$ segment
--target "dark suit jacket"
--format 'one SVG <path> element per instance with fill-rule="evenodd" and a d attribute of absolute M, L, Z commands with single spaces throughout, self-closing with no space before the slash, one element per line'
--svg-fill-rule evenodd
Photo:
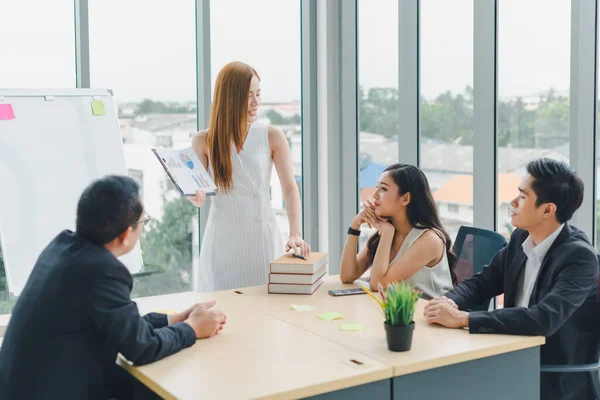
<path fill-rule="evenodd" d="M 515 302 L 517 293 L 520 287 L 527 258 L 521 246 L 528 236 L 528 232 L 518 229 L 513 233 L 507 247 L 498 252 L 487 266 L 480 273 L 465 281 L 447 295 L 463 310 L 471 308 L 490 298 L 504 293 L 504 308 L 490 312 L 484 311 L 471 312 L 469 316 L 469 329 L 471 333 L 492 333 L 546 336 L 546 343 L 541 349 L 541 364 L 583 364 L 598 361 L 597 347 L 598 341 L 596 326 L 597 322 L 598 263 L 595 251 L 581 230 L 566 224 L 545 256 L 532 292 L 528 308 L 516 307 Z M 588 374 L 572 373 L 567 374 L 543 373 L 541 380 L 541 399 L 594 399 Z"/>
<path fill-rule="evenodd" d="M 124 265 L 103 247 L 94 244 L 69 231 L 63 231 L 42 252 L 14 308 L 0 352 L 0 396 L 7 399 L 106 399 L 111 391 L 113 382 L 110 371 L 114 369 L 117 351 L 136 364 L 151 363 L 174 353 L 195 343 L 195 333 L 189 325 L 181 322 L 167 327 L 167 315 L 153 313 L 141 318 L 135 303 L 131 299 L 132 277 Z"/>

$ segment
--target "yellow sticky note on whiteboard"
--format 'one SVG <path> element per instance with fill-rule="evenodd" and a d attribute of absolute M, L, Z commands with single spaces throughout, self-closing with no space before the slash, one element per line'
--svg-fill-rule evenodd
<path fill-rule="evenodd" d="M 92 100 L 91 105 L 92 110 L 92 114 L 95 116 L 99 116 L 107 114 L 106 113 L 106 112 L 104 104 L 101 100 Z"/>

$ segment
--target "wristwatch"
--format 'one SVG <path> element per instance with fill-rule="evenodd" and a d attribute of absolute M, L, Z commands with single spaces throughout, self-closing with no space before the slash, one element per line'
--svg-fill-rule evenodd
<path fill-rule="evenodd" d="M 361 232 L 362 231 L 354 229 L 351 227 L 349 227 L 347 233 L 347 234 L 356 236 L 360 236 Z"/>

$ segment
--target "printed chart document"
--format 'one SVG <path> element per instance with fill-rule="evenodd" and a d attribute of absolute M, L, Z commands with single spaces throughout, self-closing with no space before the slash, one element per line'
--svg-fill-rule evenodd
<path fill-rule="evenodd" d="M 193 149 L 190 147 L 181 150 L 171 149 L 152 149 L 152 150 L 182 196 L 187 197 L 194 196 L 198 189 L 202 190 L 208 195 L 215 195 L 216 186 L 208 173 L 198 158 Z"/>

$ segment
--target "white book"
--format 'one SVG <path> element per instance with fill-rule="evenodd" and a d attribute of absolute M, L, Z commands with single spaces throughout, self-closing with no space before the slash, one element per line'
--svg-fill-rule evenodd
<path fill-rule="evenodd" d="M 319 279 L 312 284 L 276 284 L 270 283 L 268 286 L 268 292 L 271 294 L 302 294 L 311 295 L 320 287 L 324 280 L 327 274 L 323 274 Z"/>
<path fill-rule="evenodd" d="M 185 197 L 194 196 L 197 190 L 200 189 L 210 196 L 216 194 L 216 186 L 193 149 L 191 147 L 179 150 L 173 149 L 151 149 L 154 153 L 181 195 Z"/>
<path fill-rule="evenodd" d="M 302 274 L 292 274 L 270 273 L 269 276 L 269 283 L 297 284 L 307 284 L 311 285 L 317 281 L 321 277 L 328 272 L 328 265 L 324 265 L 312 275 Z"/>

